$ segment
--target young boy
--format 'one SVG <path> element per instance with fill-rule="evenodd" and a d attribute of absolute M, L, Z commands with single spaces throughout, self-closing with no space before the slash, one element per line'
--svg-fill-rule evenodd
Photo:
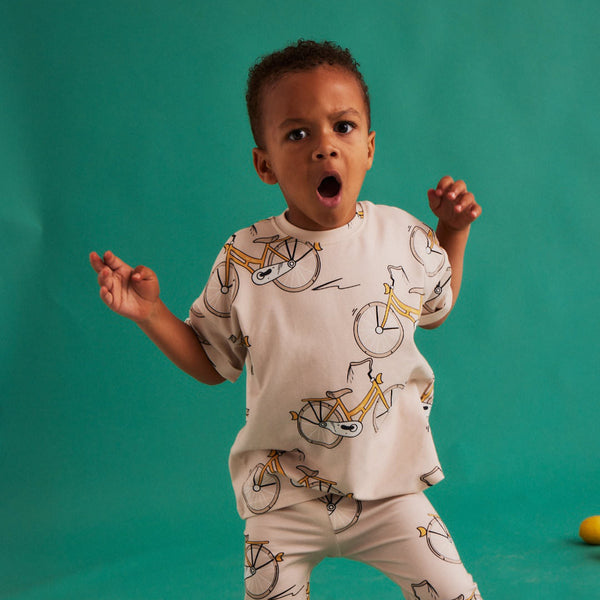
<path fill-rule="evenodd" d="M 373 161 L 376 134 L 371 130 L 368 89 L 351 54 L 331 43 L 300 42 L 264 58 L 250 70 L 247 98 L 250 121 L 257 146 L 253 151 L 254 168 L 264 183 L 280 185 L 288 211 L 233 234 L 221 250 L 203 293 L 193 305 L 186 323 L 175 317 L 160 300 L 157 275 L 143 265 L 133 269 L 111 253 L 89 257 L 99 279 L 101 298 L 112 310 L 135 321 L 177 366 L 206 384 L 234 381 L 247 368 L 247 419 L 231 450 L 230 469 L 239 511 L 246 522 L 246 598 L 309 597 L 311 569 L 325 556 L 343 556 L 376 566 L 400 586 L 406 598 L 452 600 L 480 599 L 476 585 L 462 564 L 449 533 L 422 492 L 443 478 L 428 424 L 433 398 L 433 371 L 414 346 L 415 327 L 435 328 L 447 317 L 458 295 L 469 227 L 482 211 L 464 183 L 445 176 L 428 194 L 431 209 L 438 218 L 437 233 L 400 209 L 358 200 L 363 180 Z"/>

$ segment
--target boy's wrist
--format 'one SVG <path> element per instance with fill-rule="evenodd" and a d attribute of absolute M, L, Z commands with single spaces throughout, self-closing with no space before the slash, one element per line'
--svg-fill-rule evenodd
<path fill-rule="evenodd" d="M 466 238 L 469 236 L 471 225 L 470 223 L 463 227 L 457 228 L 440 219 L 437 226 L 436 232 L 440 237 L 440 234 L 447 236 L 463 236 Z"/>
<path fill-rule="evenodd" d="M 147 315 L 142 318 L 137 319 L 133 319 L 136 324 L 143 330 L 146 331 L 152 329 L 160 320 L 164 310 L 166 307 L 159 297 L 153 304 Z"/>

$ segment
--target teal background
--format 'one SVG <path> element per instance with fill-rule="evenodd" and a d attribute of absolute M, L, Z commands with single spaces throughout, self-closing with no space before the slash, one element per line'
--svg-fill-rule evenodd
<path fill-rule="evenodd" d="M 598 433 L 598 191 L 600 187 L 600 5 L 594 0 L 425 1 L 277 1 L 106 0 L 102 2 L 0 0 L 0 175 L 2 380 L 0 406 L 0 600 L 242 599 L 242 524 L 236 514 L 227 469 L 228 450 L 244 418 L 244 384 L 203 387 L 171 366 L 134 325 L 109 312 L 98 299 L 96 278 L 87 261 L 89 251 L 112 249 L 129 262 L 148 264 L 159 274 L 164 300 L 182 318 L 202 288 L 218 248 L 233 230 L 285 209 L 277 189 L 262 185 L 251 166 L 252 143 L 243 98 L 247 69 L 256 57 L 302 37 L 333 39 L 354 51 L 371 89 L 377 152 L 362 198 L 401 206 L 431 223 L 425 192 L 446 173 L 465 180 L 485 210 L 470 238 L 463 291 L 452 318 L 439 330 L 420 332 L 420 343 L 437 374 L 436 407 L 431 419 L 447 479 L 429 493 L 487 599 L 599 598 L 600 549 L 578 542 L 579 521 L 600 511 L 600 437 Z M 399 591 L 375 570 L 343 561 L 326 561 L 313 573 L 313 598 L 399 598 Z"/>

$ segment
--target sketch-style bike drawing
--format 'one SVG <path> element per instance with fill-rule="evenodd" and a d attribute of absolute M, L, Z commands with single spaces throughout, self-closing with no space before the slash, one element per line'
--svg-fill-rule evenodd
<path fill-rule="evenodd" d="M 432 553 L 443 561 L 459 565 L 461 561 L 453 540 L 446 527 L 438 515 L 431 514 L 432 518 L 426 527 L 417 527 L 420 537 L 425 537 L 428 545 Z"/>
<path fill-rule="evenodd" d="M 357 522 L 360 516 L 362 509 L 362 503 L 354 498 L 350 495 L 342 495 L 329 494 L 318 499 L 325 504 L 335 533 L 339 533 L 349 528 Z"/>
<path fill-rule="evenodd" d="M 275 555 L 267 548 L 269 541 L 250 541 L 246 535 L 245 558 L 245 584 L 246 592 L 251 598 L 258 599 L 265 598 L 275 587 L 277 583 L 279 575 L 279 568 L 278 563 L 282 562 L 284 554 L 283 551 Z"/>
<path fill-rule="evenodd" d="M 350 438 L 358 436 L 363 430 L 363 420 L 368 413 L 372 411 L 373 426 L 376 433 L 381 428 L 392 406 L 395 396 L 405 387 L 401 384 L 395 384 L 383 391 L 381 387 L 383 381 L 381 372 L 374 376 L 372 375 L 373 358 L 368 358 L 363 361 L 350 363 L 350 369 L 365 363 L 369 363 L 368 377 L 371 383 L 370 389 L 358 405 L 349 409 L 343 399 L 346 395 L 352 393 L 353 389 L 345 388 L 335 391 L 327 391 L 324 398 L 311 398 L 303 399 L 304 405 L 299 412 L 291 411 L 292 419 L 297 422 L 299 432 L 302 437 L 311 443 L 324 446 L 328 448 L 333 448 L 339 444 L 343 438 Z"/>
<path fill-rule="evenodd" d="M 265 464 L 259 463 L 253 470 L 251 474 L 242 487 L 242 494 L 249 510 L 256 514 L 263 514 L 273 507 L 279 497 L 281 486 L 280 477 L 288 478 L 295 487 L 303 487 L 323 492 L 323 496 L 318 499 L 325 504 L 335 531 L 339 532 L 349 528 L 357 521 L 362 509 L 362 504 L 350 495 L 344 493 L 335 487 L 336 483 L 319 476 L 319 472 L 304 465 L 297 465 L 297 469 L 303 475 L 296 479 L 290 478 L 286 473 L 279 458 L 285 453 L 281 451 L 271 450 L 268 459 Z"/>
<path fill-rule="evenodd" d="M 359 347 L 368 355 L 377 358 L 383 358 L 389 356 L 399 348 L 404 338 L 404 331 L 400 316 L 409 319 L 414 326 L 420 316 L 423 298 L 423 290 L 419 288 L 409 289 L 409 293 L 413 293 L 419 296 L 418 306 L 410 306 L 400 300 L 394 291 L 395 280 L 393 271 L 399 271 L 405 283 L 408 284 L 408 279 L 403 268 L 389 265 L 388 270 L 392 284 L 384 283 L 384 292 L 387 297 L 386 301 L 373 301 L 362 307 L 356 315 L 354 323 L 354 337 Z"/>
<path fill-rule="evenodd" d="M 239 290 L 239 277 L 236 265 L 248 271 L 254 284 L 263 285 L 272 282 L 286 292 L 300 292 L 311 286 L 316 280 L 320 271 L 320 259 L 318 253 L 321 249 L 320 245 L 298 240 L 289 236 L 281 238 L 277 235 L 254 239 L 254 243 L 263 245 L 262 253 L 258 256 L 252 256 L 234 246 L 235 235 L 224 245 L 225 259 L 216 265 L 209 279 L 204 296 L 205 305 L 212 313 L 220 317 L 229 317 L 232 303 Z"/>
<path fill-rule="evenodd" d="M 445 261 L 444 255 L 433 230 L 424 228 L 420 226 L 414 226 L 410 235 L 410 248 L 413 255 L 418 262 L 423 265 L 428 276 L 432 276 L 439 272 Z"/>

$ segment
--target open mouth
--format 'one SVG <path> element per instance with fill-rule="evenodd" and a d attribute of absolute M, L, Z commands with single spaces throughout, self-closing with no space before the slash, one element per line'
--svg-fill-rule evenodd
<path fill-rule="evenodd" d="M 341 188 L 341 184 L 338 180 L 336 176 L 331 175 L 327 176 L 323 179 L 318 187 L 318 191 L 321 196 L 325 198 L 332 198 L 336 197 L 339 193 Z"/>

